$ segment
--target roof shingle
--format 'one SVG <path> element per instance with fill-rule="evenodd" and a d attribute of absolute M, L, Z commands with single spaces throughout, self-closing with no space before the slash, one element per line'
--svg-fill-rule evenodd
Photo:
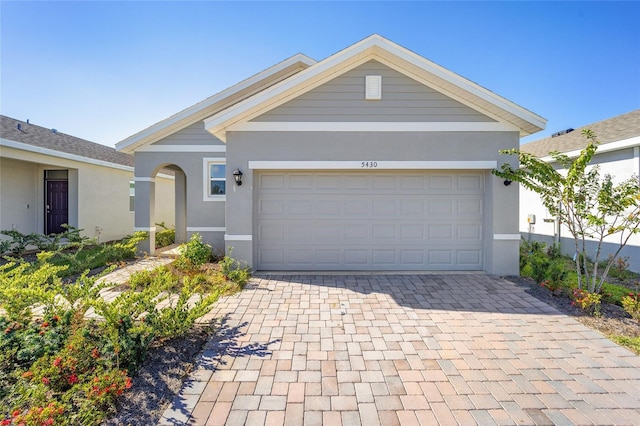
<path fill-rule="evenodd" d="M 112 148 L 59 132 L 55 132 L 50 129 L 27 123 L 4 115 L 0 115 L 0 138 L 8 140 L 23 143 L 37 147 L 49 149 L 69 154 L 80 156 L 91 159 L 132 167 L 134 166 L 134 156 L 119 152 Z"/>
<path fill-rule="evenodd" d="M 587 144 L 587 140 L 582 134 L 582 129 L 589 129 L 593 131 L 598 140 L 603 145 L 609 143 L 640 136 L 640 110 L 636 110 L 631 112 L 577 128 L 573 131 L 556 137 L 549 137 L 525 144 L 520 147 L 521 151 L 533 154 L 539 157 L 544 157 L 554 150 L 563 153 L 583 149 Z"/>

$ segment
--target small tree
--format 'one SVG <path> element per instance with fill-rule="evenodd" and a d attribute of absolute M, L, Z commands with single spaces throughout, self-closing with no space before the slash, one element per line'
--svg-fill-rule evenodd
<path fill-rule="evenodd" d="M 640 232 L 640 183 L 637 175 L 616 185 L 611 175 L 607 174 L 602 177 L 598 166 L 587 168 L 599 144 L 592 130 L 584 129 L 581 134 L 587 138 L 587 145 L 577 158 L 572 159 L 558 152 L 550 152 L 553 162 L 548 163 L 531 154 L 514 149 L 500 151 L 501 154 L 518 155 L 521 166 L 519 170 L 513 170 L 509 164 L 504 164 L 500 170 L 494 170 L 493 174 L 502 178 L 518 182 L 541 197 L 543 205 L 566 227 L 573 238 L 575 247 L 575 264 L 578 277 L 578 287 L 593 293 L 599 293 L 606 277 L 615 260 L 632 235 Z M 606 236 L 619 236 L 618 247 L 613 256 L 609 257 L 601 277 L 598 280 L 598 270 L 603 242 Z M 587 254 L 586 245 L 588 241 L 596 242 L 596 249 L 591 267 Z M 562 173 L 553 167 L 554 161 L 567 171 Z"/>

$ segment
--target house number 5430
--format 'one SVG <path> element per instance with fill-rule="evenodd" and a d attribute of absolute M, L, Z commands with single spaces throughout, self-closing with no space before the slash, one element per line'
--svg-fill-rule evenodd
<path fill-rule="evenodd" d="M 361 164 L 361 168 L 376 168 L 378 167 L 378 163 L 375 161 L 362 161 Z"/>

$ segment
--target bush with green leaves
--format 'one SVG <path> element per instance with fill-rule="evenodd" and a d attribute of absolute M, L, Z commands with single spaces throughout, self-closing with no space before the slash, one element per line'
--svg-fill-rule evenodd
<path fill-rule="evenodd" d="M 26 250 L 28 246 L 36 246 L 40 239 L 40 235 L 35 233 L 28 234 L 24 234 L 14 229 L 10 230 L 1 230 L 0 233 L 1 234 L 11 238 L 8 240 L 4 240 L 0 246 L 0 254 L 10 251 L 15 256 L 21 256 Z"/>
<path fill-rule="evenodd" d="M 243 263 L 231 257 L 232 249 L 229 250 L 229 255 L 224 256 L 219 263 L 223 277 L 227 280 L 236 283 L 242 288 L 244 287 L 251 277 L 251 270 Z"/>
<path fill-rule="evenodd" d="M 156 233 L 155 240 L 155 248 L 160 248 L 165 247 L 171 245 L 175 243 L 175 229 L 167 227 L 167 225 L 163 222 L 159 223 L 156 223 L 156 225 L 163 228 L 163 230 Z"/>
<path fill-rule="evenodd" d="M 178 268 L 185 269 L 194 269 L 206 263 L 212 259 L 212 249 L 210 245 L 203 242 L 200 235 L 198 233 L 194 233 L 190 238 L 189 242 L 180 247 L 180 254 L 175 263 Z"/>

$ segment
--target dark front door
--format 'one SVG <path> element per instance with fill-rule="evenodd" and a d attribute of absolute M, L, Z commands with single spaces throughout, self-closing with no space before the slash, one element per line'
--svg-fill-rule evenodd
<path fill-rule="evenodd" d="M 60 225 L 68 223 L 68 181 L 50 181 L 46 181 L 46 189 L 47 193 L 46 198 L 46 234 L 59 233 L 63 232 L 65 230 Z"/>

